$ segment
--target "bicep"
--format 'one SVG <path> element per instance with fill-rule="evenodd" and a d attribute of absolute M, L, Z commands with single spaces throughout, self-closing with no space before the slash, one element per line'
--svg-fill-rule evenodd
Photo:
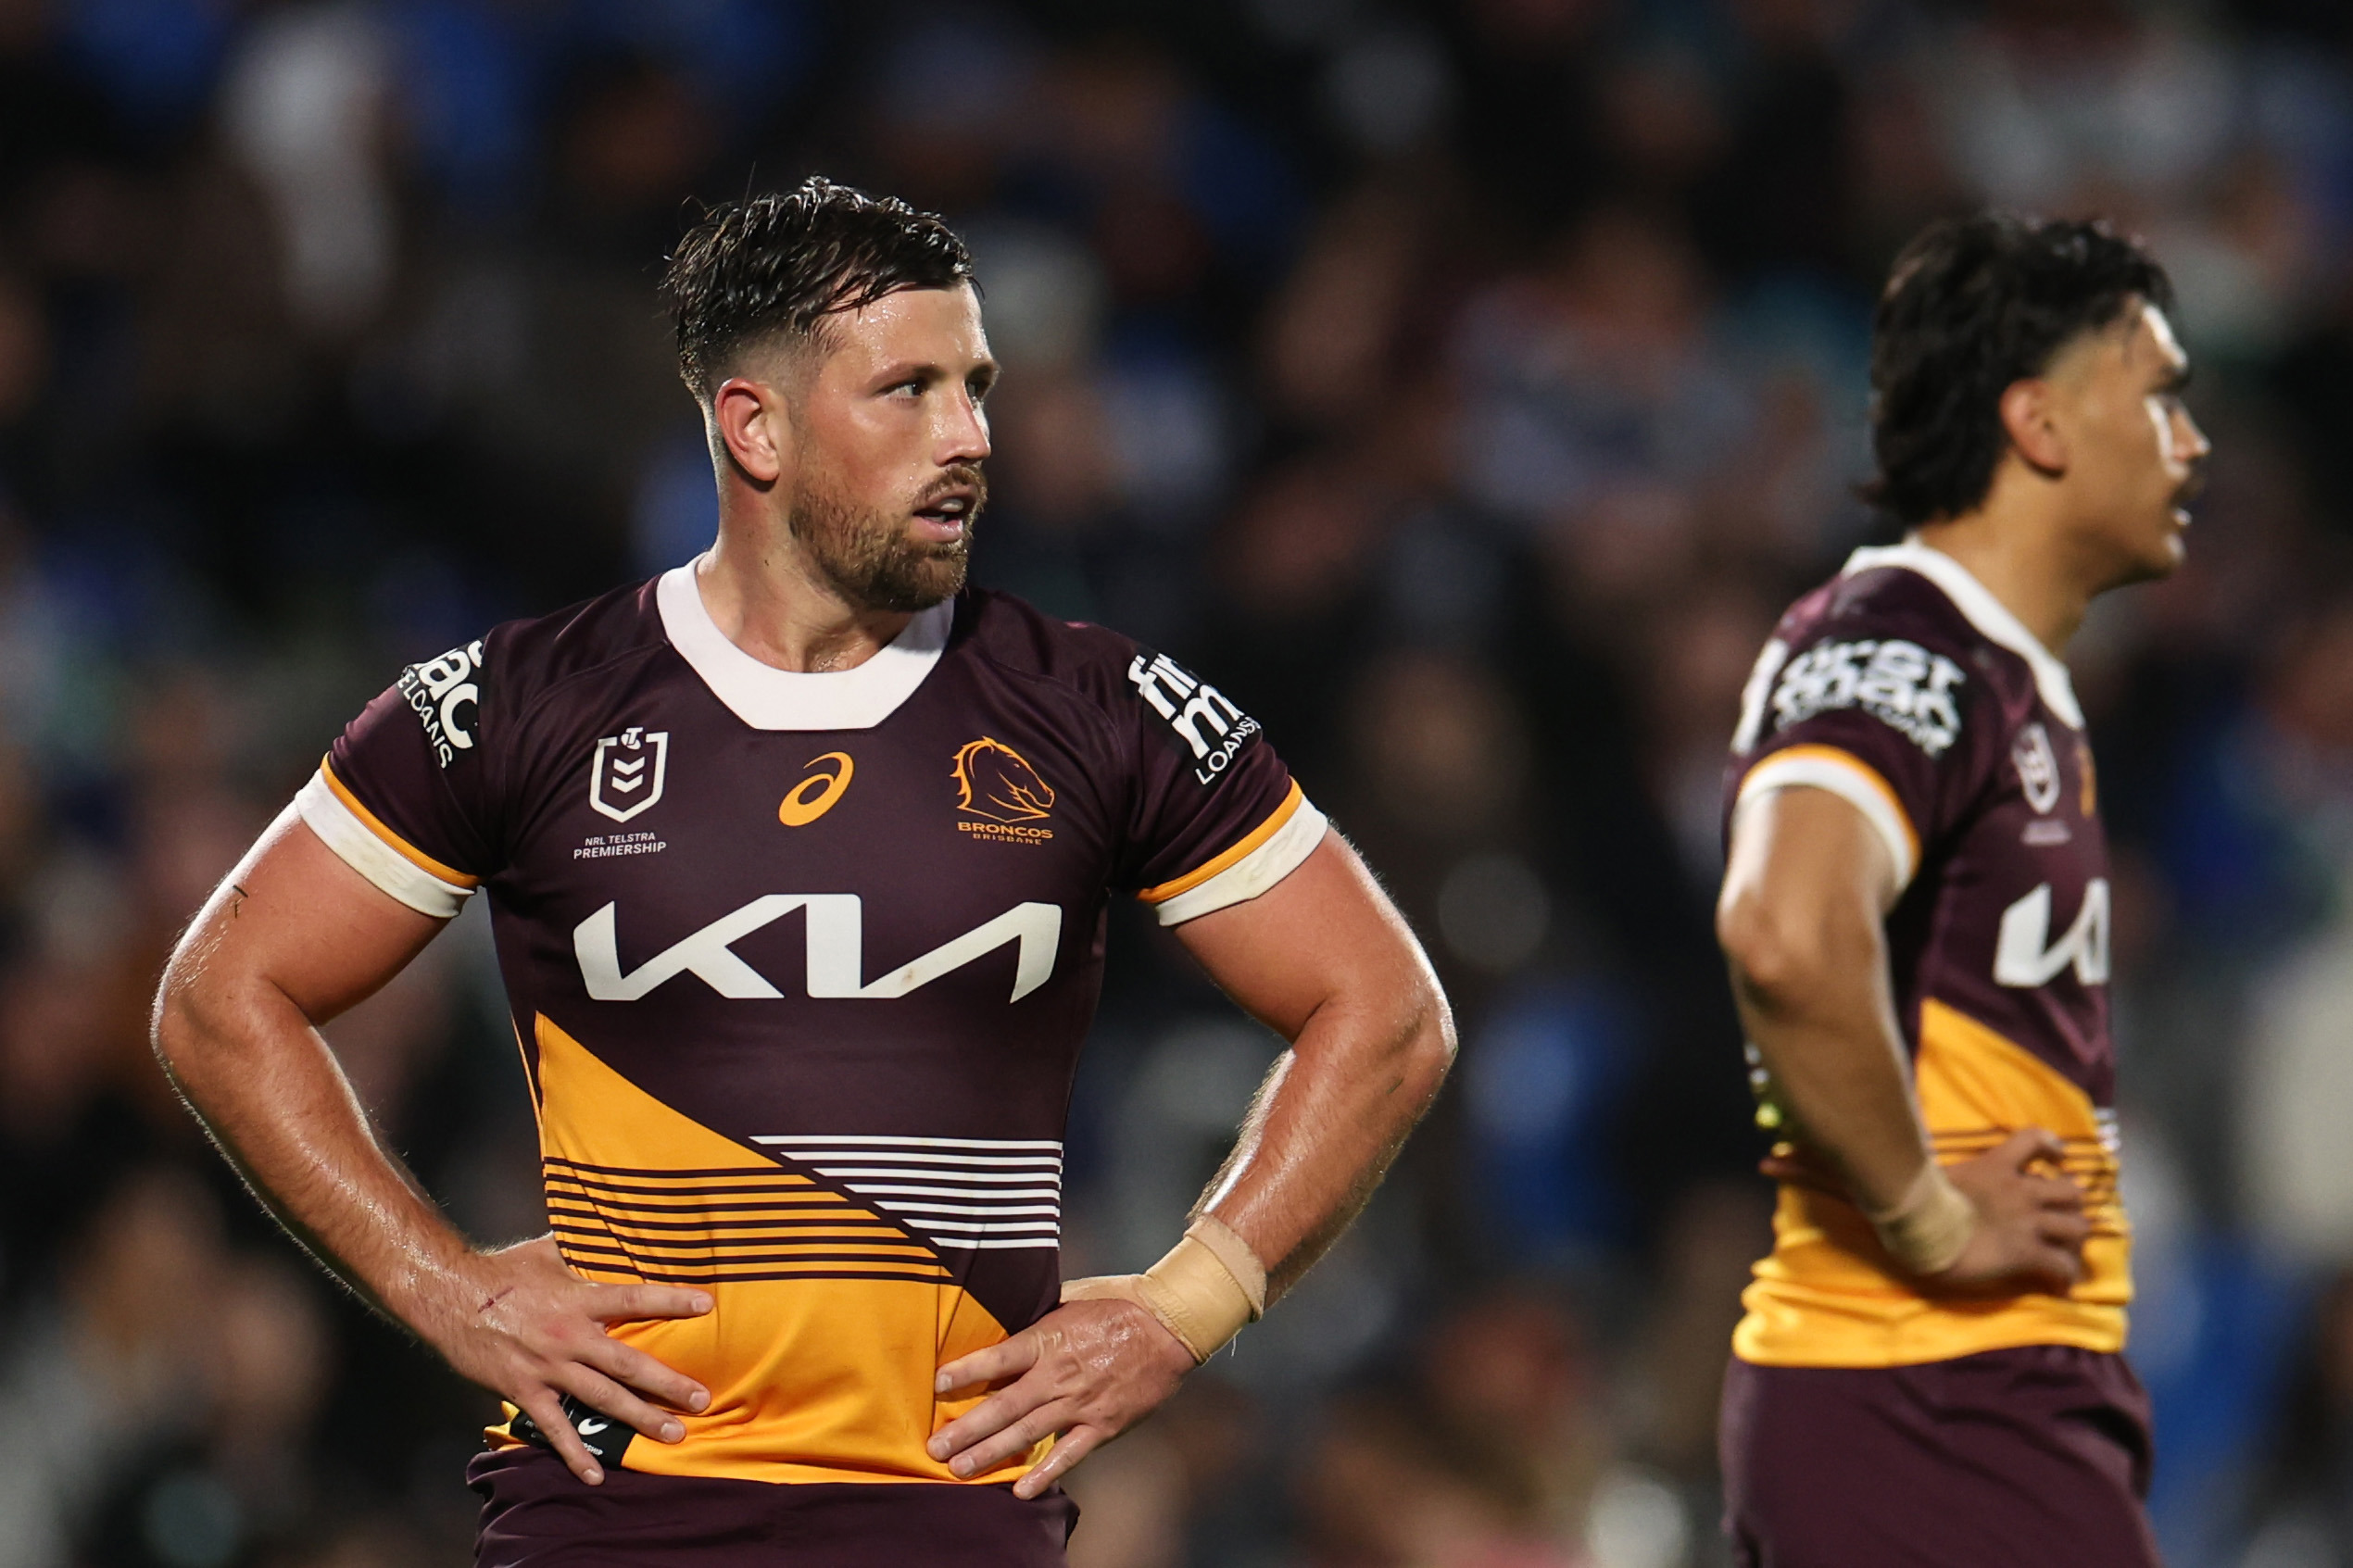
<path fill-rule="evenodd" d="M 1295 1040 L 1316 1011 L 1336 997 L 1383 998 L 1404 1013 L 1428 1005 L 1438 994 L 1437 983 L 1417 941 L 1355 852 L 1336 831 L 1327 829 L 1319 844 L 1288 876 L 1254 898 L 1204 914 L 1174 928 L 1178 939 L 1215 983 L 1241 1007 L 1289 1040 Z"/>
<path fill-rule="evenodd" d="M 171 984 L 262 982 L 281 991 L 313 1024 L 323 1023 L 374 993 L 409 962 L 447 922 L 395 899 L 346 862 L 290 808 L 264 834 L 200 909 L 172 962 Z"/>
<path fill-rule="evenodd" d="M 1728 954 L 1750 980 L 1765 983 L 1801 978 L 1825 965 L 1841 965 L 1858 948 L 1876 948 L 1881 919 L 1902 891 L 1898 870 L 1884 837 L 1856 805 L 1837 793 L 1806 785 L 1790 785 L 1744 800 L 1734 820 L 1718 915 L 1718 936 Z"/>

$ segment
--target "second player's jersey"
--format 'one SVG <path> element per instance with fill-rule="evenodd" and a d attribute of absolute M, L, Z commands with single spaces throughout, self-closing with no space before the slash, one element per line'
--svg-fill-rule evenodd
<path fill-rule="evenodd" d="M 2120 1203 L 2108 1005 L 2110 884 L 2092 756 L 2067 671 L 1964 567 L 1938 551 L 1911 545 L 1857 551 L 1840 576 L 1793 606 L 1760 658 L 1745 692 L 1726 794 L 1727 831 L 1743 805 L 1781 786 L 1822 787 L 1852 802 L 1886 844 L 1904 885 L 1885 928 L 1898 1015 L 1911 1050 L 1921 1110 L 1938 1159 L 1950 1162 L 1978 1155 L 2022 1127 L 2042 1125 L 2066 1141 L 2066 1170 L 2083 1186 L 2092 1227 L 2082 1281 L 2068 1295 L 1953 1302 L 1922 1296 L 1894 1270 L 1862 1214 L 1825 1182 L 1782 1185 L 1773 1252 L 1756 1267 L 1734 1349 L 1752 1363 L 1866 1367 L 1917 1363 L 2020 1345 L 2063 1344 L 2108 1352 L 2122 1348 L 2129 1288 L 2129 1230 Z"/>
<path fill-rule="evenodd" d="M 703 1319 L 616 1325 L 613 1333 L 708 1386 L 712 1401 L 676 1447 L 602 1434 L 631 1470 L 784 1482 L 953 1482 L 922 1445 L 976 1399 L 935 1399 L 936 1368 L 1031 1323 L 1058 1299 L 1063 1124 L 1077 1056 L 1098 997 L 1109 897 L 1135 893 L 1172 924 L 1256 896 L 1304 860 L 1326 829 L 1251 721 L 1212 685 L 1110 631 L 1052 621 L 1005 596 L 973 591 L 918 616 L 894 643 L 848 672 L 796 674 L 758 663 L 721 633 L 685 568 L 564 613 L 513 624 L 409 671 L 347 729 L 296 802 L 305 822 L 376 885 L 424 912 L 447 917 L 476 888 L 487 889 L 504 980 L 538 1105 L 547 1207 L 564 1259 L 590 1280 L 697 1285 L 718 1303 Z"/>

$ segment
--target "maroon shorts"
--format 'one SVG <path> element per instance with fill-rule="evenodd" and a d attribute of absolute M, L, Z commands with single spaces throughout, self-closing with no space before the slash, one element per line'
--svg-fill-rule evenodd
<path fill-rule="evenodd" d="M 573 1476 L 557 1458 L 536 1447 L 482 1453 L 468 1467 L 468 1483 L 484 1499 L 476 1551 L 477 1568 L 867 1568 L 898 1562 L 950 1568 L 1064 1568 L 1064 1545 L 1076 1519 L 1076 1506 L 1059 1490 L 1025 1502 L 1009 1486 L 943 1484 L 773 1484 L 735 1479 L 667 1476 L 608 1466 L 603 1486 L 588 1486 Z"/>
<path fill-rule="evenodd" d="M 1728 1533 L 1741 1568 L 2155 1568 L 2161 1562 L 2143 1508 L 2152 1457 L 2147 1395 L 2122 1357 L 2045 1345 L 1997 1351 L 1883 1371 L 1757 1366 L 1733 1359 L 1725 1382 L 1720 1436 Z"/>

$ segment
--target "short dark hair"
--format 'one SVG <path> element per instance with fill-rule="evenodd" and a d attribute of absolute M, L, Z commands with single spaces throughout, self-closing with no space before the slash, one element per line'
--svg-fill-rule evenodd
<path fill-rule="evenodd" d="M 974 279 L 973 262 L 963 242 L 938 215 L 812 175 L 791 190 L 713 206 L 682 238 L 670 258 L 661 286 L 674 322 L 681 378 L 698 398 L 708 398 L 728 362 L 746 346 L 775 337 L 816 340 L 827 316 L 863 307 L 901 288 L 950 288 Z"/>
<path fill-rule="evenodd" d="M 1896 259 L 1877 309 L 1872 349 L 1870 425 L 1878 475 L 1863 488 L 1864 497 L 1907 526 L 1968 511 L 1984 501 L 2007 439 L 1998 412 L 2002 395 L 2014 382 L 2042 374 L 2060 349 L 2078 336 L 2114 325 L 2136 299 L 2170 309 L 2173 294 L 2164 270 L 2137 240 L 2119 235 L 2099 220 L 2040 220 L 2010 212 L 1990 211 L 1932 223 Z"/>

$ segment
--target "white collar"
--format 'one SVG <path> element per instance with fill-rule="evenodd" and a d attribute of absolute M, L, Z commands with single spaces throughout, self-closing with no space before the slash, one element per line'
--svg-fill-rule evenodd
<path fill-rule="evenodd" d="M 657 583 L 657 604 L 666 635 L 677 651 L 724 705 L 751 728 L 766 731 L 829 731 L 871 729 L 890 716 L 917 688 L 943 655 L 954 615 L 952 598 L 916 614 L 896 638 L 855 668 L 840 671 L 799 672 L 776 669 L 747 654 L 721 631 L 704 604 L 695 574 L 699 558 L 663 573 Z"/>
<path fill-rule="evenodd" d="M 2070 727 L 2080 730 L 2085 726 L 2066 664 L 2049 651 L 2005 605 L 1956 558 L 1931 547 L 1909 542 L 1898 546 L 1857 548 L 1842 570 L 1842 576 L 1881 568 L 1910 570 L 1935 584 L 1982 635 L 2024 659 L 2031 669 L 2044 703 Z"/>

